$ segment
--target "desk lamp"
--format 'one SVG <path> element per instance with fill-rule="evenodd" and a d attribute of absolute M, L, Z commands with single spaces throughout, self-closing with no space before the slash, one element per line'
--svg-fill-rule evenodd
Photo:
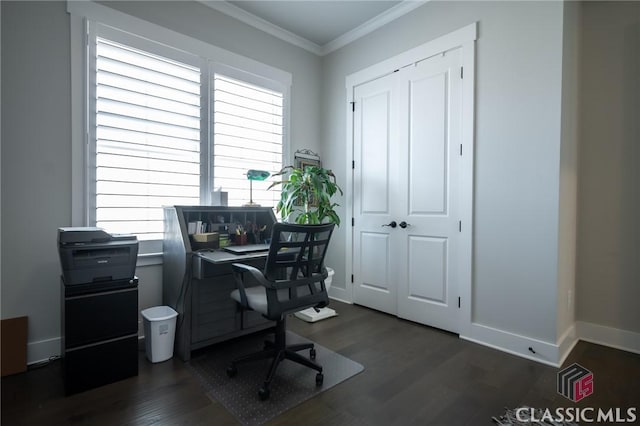
<path fill-rule="evenodd" d="M 268 178 L 271 174 L 267 171 L 250 169 L 247 172 L 247 178 L 250 182 L 250 199 L 249 203 L 244 205 L 244 207 L 260 207 L 260 205 L 253 202 L 252 195 L 252 181 L 263 181 Z"/>

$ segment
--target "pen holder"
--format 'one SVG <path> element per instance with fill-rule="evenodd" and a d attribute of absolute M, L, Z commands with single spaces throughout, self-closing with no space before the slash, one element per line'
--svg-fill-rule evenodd
<path fill-rule="evenodd" d="M 239 234 L 234 234 L 233 236 L 233 240 L 236 245 L 246 245 L 247 243 L 247 234 L 243 234 L 237 235 Z"/>

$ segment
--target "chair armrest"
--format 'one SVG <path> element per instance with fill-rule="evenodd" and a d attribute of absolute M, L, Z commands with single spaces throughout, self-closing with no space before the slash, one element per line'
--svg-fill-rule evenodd
<path fill-rule="evenodd" d="M 266 287 L 273 288 L 273 283 L 265 278 L 262 271 L 252 266 L 244 264 L 234 263 L 232 266 L 234 274 L 237 273 L 249 272 L 260 284 Z"/>
<path fill-rule="evenodd" d="M 248 308 L 248 305 L 244 283 L 243 273 L 247 272 L 251 274 L 258 283 L 263 286 L 269 288 L 273 288 L 273 283 L 265 279 L 263 273 L 258 269 L 252 266 L 244 264 L 235 263 L 231 265 L 237 289 L 239 290 L 241 302 L 241 305 Z"/>

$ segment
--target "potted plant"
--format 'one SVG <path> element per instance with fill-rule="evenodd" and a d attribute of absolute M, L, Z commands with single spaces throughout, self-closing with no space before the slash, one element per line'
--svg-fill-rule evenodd
<path fill-rule="evenodd" d="M 295 223 L 302 224 L 310 224 L 333 223 L 340 226 L 340 219 L 335 209 L 339 204 L 332 202 L 331 198 L 339 191 L 341 196 L 343 192 L 336 182 L 336 178 L 332 171 L 318 166 L 307 166 L 302 168 L 287 166 L 272 176 L 288 176 L 283 180 L 272 183 L 268 189 L 281 184 L 281 197 L 276 209 L 281 215 L 282 219 L 287 222 L 293 214 Z"/>
<path fill-rule="evenodd" d="M 281 196 L 276 208 L 285 222 L 292 218 L 297 224 L 311 224 L 334 223 L 338 226 L 340 225 L 340 218 L 334 208 L 340 205 L 332 201 L 332 197 L 338 192 L 343 195 L 342 189 L 337 185 L 335 176 L 332 171 L 315 165 L 306 165 L 302 167 L 287 166 L 273 176 L 282 176 L 284 179 L 270 184 L 269 189 L 281 184 Z M 326 308 L 309 308 L 295 313 L 295 316 L 308 322 L 313 322 L 337 315 L 334 309 Z M 325 287 L 329 290 L 334 272 L 331 268 L 327 268 L 329 276 L 325 281 Z"/>

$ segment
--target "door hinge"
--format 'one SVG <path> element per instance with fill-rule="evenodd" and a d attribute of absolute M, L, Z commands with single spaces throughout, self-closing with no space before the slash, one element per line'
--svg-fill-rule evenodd
<path fill-rule="evenodd" d="M 465 68 L 461 67 L 460 72 L 460 78 L 463 79 L 463 75 L 464 73 L 463 71 L 464 69 Z"/>
<path fill-rule="evenodd" d="M 355 161 L 352 161 L 352 169 L 355 169 Z"/>
<path fill-rule="evenodd" d="M 352 273 L 351 278 L 351 283 L 354 283 L 354 276 Z"/>
<path fill-rule="evenodd" d="M 350 102 L 353 113 L 355 110 L 355 102 Z"/>
<path fill-rule="evenodd" d="M 355 226 L 355 220 L 352 216 L 352 222 L 351 220 L 352 226 Z"/>
<path fill-rule="evenodd" d="M 459 222 L 459 231 L 460 233 L 462 228 L 461 221 L 459 221 Z"/>
<path fill-rule="evenodd" d="M 463 148 L 462 144 L 460 144 L 459 155 L 462 156 L 463 154 Z"/>
<path fill-rule="evenodd" d="M 461 306 L 461 297 L 458 297 L 458 308 L 462 307 Z"/>

